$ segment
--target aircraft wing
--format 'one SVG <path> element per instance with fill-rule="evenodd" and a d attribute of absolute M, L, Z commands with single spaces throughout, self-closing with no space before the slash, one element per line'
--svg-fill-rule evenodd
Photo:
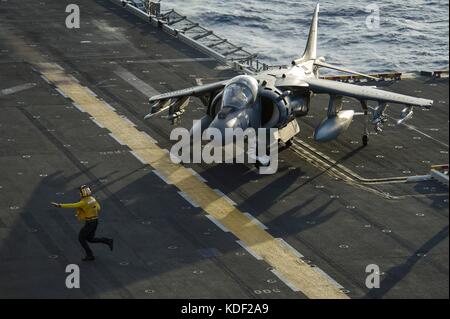
<path fill-rule="evenodd" d="M 359 100 L 376 101 L 383 103 L 393 103 L 402 104 L 408 106 L 418 106 L 430 108 L 433 104 L 433 101 L 428 99 L 418 98 L 386 91 L 369 87 L 362 86 L 323 79 L 301 79 L 308 84 L 311 91 L 319 94 L 321 93 L 352 97 Z"/>
<path fill-rule="evenodd" d="M 175 91 L 166 93 L 159 95 L 154 96 L 149 99 L 149 103 L 165 100 L 190 96 L 200 96 L 206 93 L 220 89 L 224 88 L 229 81 L 228 79 L 223 81 L 217 82 L 200 86 L 193 87 Z"/>
<path fill-rule="evenodd" d="M 173 118 L 182 115 L 184 111 L 185 106 L 189 103 L 189 98 L 193 96 L 196 97 L 201 97 L 219 90 L 223 89 L 229 81 L 229 80 L 222 81 L 204 85 L 183 89 L 154 96 L 149 99 L 150 104 L 152 105 L 150 113 L 144 119 L 148 119 L 168 109 L 169 109 L 169 117 Z"/>

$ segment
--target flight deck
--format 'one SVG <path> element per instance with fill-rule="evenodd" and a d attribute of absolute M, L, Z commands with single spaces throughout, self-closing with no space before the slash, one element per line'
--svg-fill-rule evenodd
<path fill-rule="evenodd" d="M 449 116 L 448 79 L 417 74 L 398 81 L 376 82 L 387 90 L 435 100 L 432 110 L 417 109 L 413 119 L 402 125 L 395 124 L 402 109 L 392 105 L 388 111 L 389 119 L 382 133 L 370 133 L 368 146 L 362 146 L 363 121 L 356 117 L 350 129 L 333 142 L 321 145 L 312 139 L 314 129 L 325 116 L 328 101 L 326 96 L 315 97 L 308 116 L 299 119 L 301 131 L 291 148 L 281 149 L 278 173 L 262 176 L 252 165 L 175 165 L 168 162 L 172 125 L 164 118 L 142 120 L 149 110 L 148 98 L 156 94 L 226 79 L 238 74 L 236 70 L 140 19 L 109 0 L 78 0 L 81 11 L 81 29 L 67 29 L 65 23 L 67 1 L 1 2 L 0 14 L 0 298 L 448 298 L 448 197 L 448 185 L 428 177 L 433 165 L 448 164 Z M 90 183 L 102 207 L 100 233 L 116 238 L 115 252 L 95 246 L 96 263 L 81 264 L 81 250 L 77 241 L 79 223 L 72 212 L 57 210 L 49 202 L 77 201 L 77 186 Z M 75 263 L 81 266 L 81 289 L 66 289 L 66 265 Z M 204 114 L 202 103 L 194 99 L 179 126 L 188 128 Z M 377 264 L 382 271 L 380 289 L 366 288 L 366 266 Z M 348 99 L 343 107 L 359 110 L 359 103 Z"/>

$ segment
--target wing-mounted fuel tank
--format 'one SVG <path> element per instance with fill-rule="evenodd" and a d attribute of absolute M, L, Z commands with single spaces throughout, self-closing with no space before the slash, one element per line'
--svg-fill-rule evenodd
<path fill-rule="evenodd" d="M 342 110 L 342 96 L 330 96 L 330 100 L 328 108 L 328 115 L 315 130 L 314 135 L 314 140 L 321 142 L 327 142 L 335 139 L 349 128 L 355 114 L 354 110 Z"/>
<path fill-rule="evenodd" d="M 261 126 L 265 128 L 280 127 L 287 123 L 291 114 L 291 110 L 290 105 L 288 99 L 289 92 L 284 93 L 275 88 L 261 86 L 259 89 L 259 95 L 261 107 Z"/>

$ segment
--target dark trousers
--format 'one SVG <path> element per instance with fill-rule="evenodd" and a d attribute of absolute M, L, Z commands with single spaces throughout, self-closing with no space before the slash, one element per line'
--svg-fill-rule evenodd
<path fill-rule="evenodd" d="M 97 238 L 96 239 L 95 234 L 98 224 L 98 220 L 92 220 L 90 221 L 86 221 L 84 227 L 80 230 L 79 235 L 79 241 L 81 245 L 84 249 L 86 253 L 86 256 L 93 256 L 93 253 L 88 244 L 88 242 L 91 243 L 101 243 L 107 245 L 109 244 L 111 240 L 107 238 Z"/>

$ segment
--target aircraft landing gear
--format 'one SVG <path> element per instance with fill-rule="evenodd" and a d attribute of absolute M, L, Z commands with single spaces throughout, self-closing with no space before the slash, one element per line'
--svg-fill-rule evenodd
<path fill-rule="evenodd" d="M 260 169 L 262 167 L 269 167 L 271 163 L 269 159 L 269 161 L 264 163 L 258 160 L 257 160 L 255 164 L 255 168 L 258 169 Z"/>
<path fill-rule="evenodd" d="M 368 145 L 368 141 L 369 141 L 368 135 L 364 134 L 366 135 L 363 135 L 362 140 L 363 146 L 367 146 Z"/>
<path fill-rule="evenodd" d="M 285 144 L 285 146 L 289 148 L 290 147 L 293 145 L 293 139 L 288 140 Z"/>
<path fill-rule="evenodd" d="M 271 160 L 269 156 L 266 155 L 269 154 L 270 154 L 270 147 L 268 146 L 266 146 L 266 150 L 262 156 L 263 157 L 259 157 L 259 154 L 258 149 L 256 150 L 257 154 L 256 163 L 254 164 L 256 169 L 260 169 L 262 167 L 269 167 L 271 163 Z"/>

